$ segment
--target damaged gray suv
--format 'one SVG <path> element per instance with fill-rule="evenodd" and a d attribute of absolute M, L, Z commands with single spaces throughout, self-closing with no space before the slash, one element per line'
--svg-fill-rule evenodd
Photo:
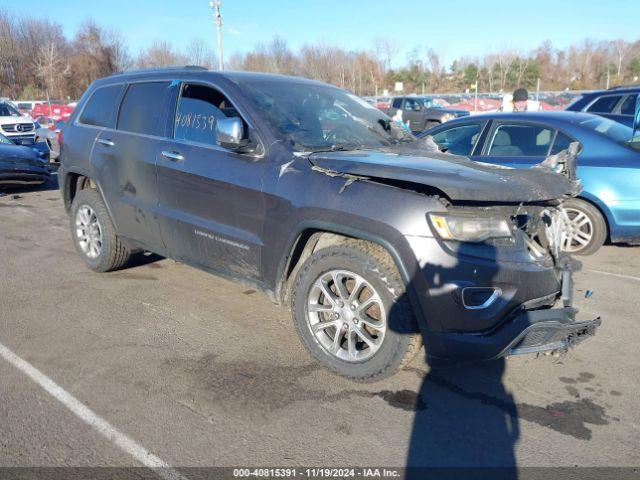
<path fill-rule="evenodd" d="M 566 152 L 535 169 L 515 170 L 476 163 L 462 157 L 437 152 L 428 141 L 415 139 L 358 97 L 333 86 L 297 78 L 247 73 L 217 73 L 191 67 L 119 74 L 94 82 L 84 95 L 63 133 L 61 148 L 60 187 L 71 221 L 71 234 L 79 255 L 92 270 L 104 272 L 124 267 L 133 252 L 150 251 L 253 286 L 268 293 L 275 302 L 289 305 L 299 337 L 314 357 L 335 372 L 355 380 L 372 381 L 390 375 L 414 356 L 423 343 L 430 362 L 485 360 L 514 354 L 561 351 L 594 333 L 600 319 L 578 320 L 571 300 L 573 260 L 559 251 L 562 234 L 557 207 L 580 190 L 572 175 L 572 155 Z"/>

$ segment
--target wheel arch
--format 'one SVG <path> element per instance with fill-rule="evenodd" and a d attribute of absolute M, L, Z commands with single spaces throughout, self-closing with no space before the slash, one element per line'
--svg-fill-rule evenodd
<path fill-rule="evenodd" d="M 67 212 L 70 212 L 72 204 L 77 192 L 87 188 L 95 188 L 100 195 L 105 205 L 110 218 L 113 224 L 117 227 L 114 216 L 112 212 L 111 207 L 107 201 L 100 183 L 91 175 L 83 169 L 76 168 L 72 168 L 64 172 L 60 187 L 62 192 L 64 205 Z"/>
<path fill-rule="evenodd" d="M 92 180 L 90 176 L 85 171 L 73 169 L 71 170 L 65 171 L 61 179 L 61 183 L 60 187 L 62 193 L 65 210 L 69 213 L 74 199 L 78 192 L 86 188 L 90 188 Z"/>
<path fill-rule="evenodd" d="M 289 299 L 291 283 L 301 265 L 315 251 L 320 248 L 331 245 L 339 244 L 352 239 L 368 241 L 381 247 L 392 259 L 406 287 L 410 285 L 410 275 L 396 248 L 386 239 L 377 235 L 348 226 L 324 222 L 317 222 L 304 222 L 298 226 L 288 238 L 284 252 L 277 268 L 275 293 L 276 299 L 279 303 L 284 303 Z M 412 301 L 412 306 L 416 309 Z"/>

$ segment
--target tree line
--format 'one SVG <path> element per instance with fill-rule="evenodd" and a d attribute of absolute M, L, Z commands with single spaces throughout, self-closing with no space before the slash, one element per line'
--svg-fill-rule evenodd
<path fill-rule="evenodd" d="M 305 45 L 293 52 L 282 37 L 276 37 L 268 43 L 259 45 L 252 52 L 233 56 L 228 65 L 234 69 L 289 74 L 321 80 L 346 88 L 360 95 L 381 94 L 385 88 L 391 92 L 396 82 L 402 82 L 405 92 L 453 93 L 474 90 L 476 85 L 480 92 L 505 92 L 520 87 L 535 89 L 540 79 L 541 89 L 549 91 L 595 89 L 624 84 L 640 83 L 640 40 L 630 42 L 622 40 L 598 41 L 587 39 L 563 49 L 555 48 L 549 40 L 527 53 L 505 48 L 479 57 L 461 57 L 446 66 L 439 52 L 429 47 L 418 47 L 405 54 L 404 65 L 396 66 L 402 53 L 399 43 L 390 38 L 376 39 L 369 50 L 349 50 L 329 45 Z"/>
<path fill-rule="evenodd" d="M 359 95 L 381 94 L 386 89 L 391 91 L 396 82 L 403 82 L 405 92 L 463 92 L 477 85 L 480 92 L 510 91 L 518 87 L 534 89 L 539 79 L 543 90 L 586 89 L 603 88 L 609 85 L 637 83 L 640 75 L 640 41 L 628 42 L 623 40 L 597 41 L 588 39 L 560 50 L 547 41 L 527 53 L 505 48 L 479 57 L 461 57 L 447 66 L 436 49 L 427 47 L 415 48 L 407 53 L 402 51 L 399 43 L 391 38 L 375 39 L 369 49 L 353 50 L 326 44 L 306 44 L 294 51 L 282 37 L 277 36 L 266 43 L 257 45 L 251 52 L 232 55 L 226 65 L 227 69 L 277 73 L 301 76 L 331 83 L 350 90 Z M 72 38 L 65 37 L 61 24 L 45 19 L 15 17 L 5 10 L 0 10 L 0 96 L 27 99 L 77 99 L 93 80 L 116 72 L 130 69 L 182 65 L 197 65 L 212 68 L 214 52 L 202 39 L 194 38 L 183 51 L 165 41 L 156 42 L 136 55 L 132 55 L 122 35 L 116 31 L 105 29 L 93 21 L 83 23 Z"/>

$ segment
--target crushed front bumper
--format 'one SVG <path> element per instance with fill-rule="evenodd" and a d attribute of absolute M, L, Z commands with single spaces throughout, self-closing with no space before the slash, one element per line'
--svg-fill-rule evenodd
<path fill-rule="evenodd" d="M 523 311 L 495 331 L 485 334 L 449 333 L 437 333 L 429 335 L 428 350 L 431 363 L 436 364 L 441 361 L 489 360 L 507 356 L 529 353 L 562 352 L 593 335 L 601 323 L 600 317 L 583 320 L 576 319 L 577 309 L 570 307 L 561 307 Z"/>
<path fill-rule="evenodd" d="M 524 329 L 499 356 L 506 356 L 522 354 L 565 351 L 595 334 L 595 330 L 601 325 L 601 318 L 586 320 L 576 320 L 576 309 L 569 307 L 525 312 L 515 320 L 527 325 Z"/>

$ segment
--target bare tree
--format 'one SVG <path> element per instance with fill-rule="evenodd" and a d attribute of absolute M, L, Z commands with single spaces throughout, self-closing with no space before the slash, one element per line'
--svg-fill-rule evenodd
<path fill-rule="evenodd" d="M 388 37 L 381 37 L 374 39 L 373 45 L 376 58 L 382 59 L 384 70 L 380 73 L 385 73 L 391 69 L 392 62 L 400 51 L 400 47 L 398 42 Z"/>
<path fill-rule="evenodd" d="M 295 57 L 289 48 L 286 40 L 279 36 L 275 36 L 266 48 L 266 54 L 270 61 L 270 66 L 269 70 L 275 73 L 290 74 L 294 74 L 296 69 L 296 59 Z"/>
<path fill-rule="evenodd" d="M 441 79 L 443 73 L 443 69 L 440 58 L 437 52 L 432 48 L 427 48 L 427 58 L 431 74 L 432 84 L 432 88 L 434 91 L 439 88 Z"/>
<path fill-rule="evenodd" d="M 58 81 L 62 79 L 70 73 L 70 67 L 66 60 L 59 50 L 57 46 L 54 42 L 50 41 L 42 45 L 35 63 L 35 67 L 36 75 L 44 81 L 48 101 L 51 96 L 58 98 L 60 91 L 58 87 Z"/>
<path fill-rule="evenodd" d="M 115 67 L 117 71 L 125 71 L 130 69 L 134 66 L 134 61 L 130 54 L 125 41 L 121 33 L 115 30 L 106 31 L 105 38 L 106 43 L 111 50 Z"/>
<path fill-rule="evenodd" d="M 633 48 L 633 43 L 628 42 L 618 39 L 613 42 L 613 45 L 617 54 L 617 76 L 620 80 L 623 70 L 623 61 L 632 50 Z"/>
<path fill-rule="evenodd" d="M 507 78 L 510 71 L 517 57 L 513 51 L 509 50 L 501 50 L 497 56 L 498 64 L 500 71 L 500 90 L 503 91 L 505 90 L 507 83 Z"/>
<path fill-rule="evenodd" d="M 186 65 L 187 61 L 186 57 L 182 54 L 174 49 L 168 41 L 159 41 L 154 43 L 138 57 L 137 63 L 138 67 L 143 68 L 177 66 Z"/>
<path fill-rule="evenodd" d="M 186 55 L 189 64 L 194 65 L 211 68 L 212 64 L 213 51 L 209 48 L 207 43 L 203 39 L 198 37 L 191 40 L 191 41 L 186 48 Z"/>

